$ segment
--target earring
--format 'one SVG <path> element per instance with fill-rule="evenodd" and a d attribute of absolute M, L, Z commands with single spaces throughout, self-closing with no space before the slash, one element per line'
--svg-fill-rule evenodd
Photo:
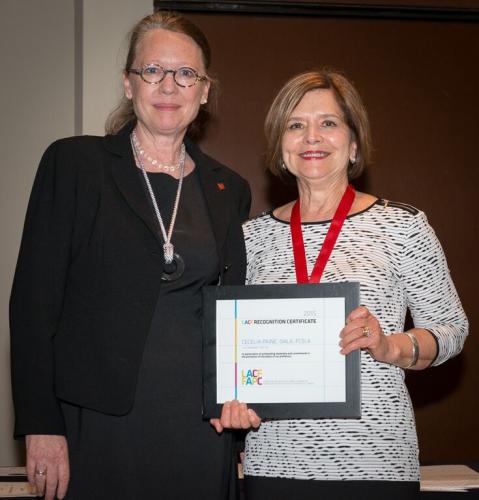
<path fill-rule="evenodd" d="M 352 166 L 353 165 L 356 163 L 356 158 L 350 158 L 350 160 L 349 160 Z"/>
<path fill-rule="evenodd" d="M 286 171 L 287 171 L 287 167 L 283 160 L 281 160 L 281 165 L 280 163 L 281 169 L 282 169 Z"/>
<path fill-rule="evenodd" d="M 206 98 L 202 98 L 200 102 L 203 106 L 205 104 L 207 103 L 207 99 Z"/>

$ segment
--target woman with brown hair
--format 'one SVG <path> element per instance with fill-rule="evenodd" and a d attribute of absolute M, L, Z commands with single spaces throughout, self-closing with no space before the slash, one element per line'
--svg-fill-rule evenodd
<path fill-rule="evenodd" d="M 419 493 L 418 448 L 413 409 L 404 381 L 404 370 L 419 370 L 442 363 L 461 351 L 468 329 L 468 323 L 451 279 L 441 247 L 423 212 L 409 205 L 388 201 L 354 189 L 351 183 L 370 161 L 371 142 L 367 113 L 356 88 L 342 75 L 333 71 L 312 71 L 295 76 L 285 84 L 276 97 L 266 118 L 267 160 L 272 173 L 296 182 L 299 195 L 297 199 L 249 221 L 244 226 L 248 262 L 247 284 L 336 282 L 353 281 L 360 283 L 360 306 L 349 314 L 344 327 L 338 334 L 338 349 L 345 355 L 361 349 L 361 418 L 354 419 L 269 420 L 261 423 L 254 412 L 236 401 L 225 404 L 221 420 L 213 422 L 217 429 L 259 427 L 247 434 L 244 466 L 246 500 L 273 499 L 416 499 Z M 411 314 L 415 328 L 403 331 L 407 308 Z"/>
<path fill-rule="evenodd" d="M 109 119 L 106 137 L 77 137 L 55 141 L 43 156 L 31 195 L 11 298 L 12 381 L 16 416 L 15 436 L 26 436 L 28 478 L 45 498 L 92 499 L 227 499 L 234 491 L 234 459 L 231 435 L 218 436 L 202 415 L 201 330 L 201 287 L 207 284 L 243 284 L 245 275 L 245 248 L 240 224 L 248 215 L 251 194 L 245 180 L 201 151 L 188 136 L 209 99 L 212 81 L 208 74 L 210 51 L 205 35 L 184 17 L 173 13 L 158 12 L 142 19 L 133 29 L 124 72 L 124 97 L 120 106 Z"/>

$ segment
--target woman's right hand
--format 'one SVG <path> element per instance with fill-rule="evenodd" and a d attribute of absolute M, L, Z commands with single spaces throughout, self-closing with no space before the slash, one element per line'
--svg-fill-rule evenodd
<path fill-rule="evenodd" d="M 210 420 L 211 425 L 213 425 L 218 433 L 220 433 L 225 429 L 241 429 L 258 428 L 261 423 L 261 418 L 251 409 L 249 409 L 245 403 L 241 403 L 237 400 L 224 402 L 220 419 L 215 418 Z"/>
<path fill-rule="evenodd" d="M 55 496 L 59 499 L 63 499 L 66 493 L 69 481 L 70 472 L 69 468 L 68 447 L 65 436 L 55 435 L 26 435 L 27 476 L 30 484 L 36 487 L 37 495 L 41 496 L 45 495 L 45 500 L 54 500 Z"/>

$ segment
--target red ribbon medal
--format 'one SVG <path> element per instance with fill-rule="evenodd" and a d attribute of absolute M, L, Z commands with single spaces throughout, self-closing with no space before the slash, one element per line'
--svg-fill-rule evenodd
<path fill-rule="evenodd" d="M 355 189 L 349 184 L 343 195 L 334 215 L 322 246 L 310 277 L 308 279 L 306 256 L 301 225 L 300 204 L 299 198 L 293 206 L 290 221 L 290 226 L 294 255 L 296 278 L 298 284 L 313 283 L 319 283 L 326 265 L 334 247 L 346 217 L 353 203 L 355 195 Z"/>

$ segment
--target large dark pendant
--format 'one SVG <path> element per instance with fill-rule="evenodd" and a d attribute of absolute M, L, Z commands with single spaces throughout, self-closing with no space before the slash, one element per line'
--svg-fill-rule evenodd
<path fill-rule="evenodd" d="M 161 278 L 162 281 L 170 282 L 179 279 L 182 275 L 185 269 L 185 264 L 182 258 L 179 254 L 175 253 L 173 255 L 173 259 L 171 263 L 164 263 L 163 268 L 163 272 Z"/>

